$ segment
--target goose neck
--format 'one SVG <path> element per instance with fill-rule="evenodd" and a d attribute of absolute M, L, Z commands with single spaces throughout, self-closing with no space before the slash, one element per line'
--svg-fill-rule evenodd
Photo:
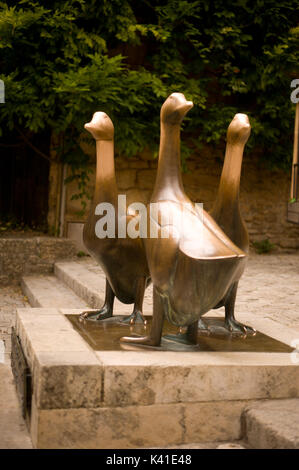
<path fill-rule="evenodd" d="M 244 145 L 240 144 L 232 144 L 228 143 L 226 149 L 225 157 L 224 162 L 220 183 L 218 195 L 221 195 L 222 200 L 232 204 L 239 205 L 239 192 L 241 172 L 243 155 Z"/>
<path fill-rule="evenodd" d="M 161 122 L 161 131 L 159 157 L 157 176 L 154 190 L 151 201 L 154 202 L 160 200 L 168 200 L 181 201 L 186 199 L 183 187 L 181 172 L 180 149 L 180 124 L 169 124 Z"/>
<path fill-rule="evenodd" d="M 114 144 L 113 140 L 97 140 L 96 143 L 96 175 L 95 194 L 95 198 L 98 202 L 100 198 L 104 202 L 110 202 L 115 203 L 117 199 L 117 189 L 115 173 L 114 158 Z"/>

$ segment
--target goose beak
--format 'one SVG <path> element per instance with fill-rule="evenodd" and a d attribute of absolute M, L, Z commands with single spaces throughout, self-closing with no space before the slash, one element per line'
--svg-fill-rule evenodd
<path fill-rule="evenodd" d="M 179 110 L 184 112 L 187 113 L 193 106 L 193 102 L 191 101 L 186 101 L 186 102 L 182 104 L 179 108 Z"/>
<path fill-rule="evenodd" d="M 246 114 L 238 113 L 234 116 L 234 118 L 233 120 L 237 121 L 243 128 L 247 128 L 250 127 L 250 124 L 248 116 Z"/>
<path fill-rule="evenodd" d="M 239 113 L 234 116 L 234 117 L 229 126 L 227 132 L 227 141 L 231 143 L 235 144 L 239 143 L 245 145 L 250 135 L 251 129 L 250 123 L 247 115 Z"/>
<path fill-rule="evenodd" d="M 193 102 L 191 101 L 186 101 L 177 108 L 178 112 L 183 116 L 193 107 Z"/>

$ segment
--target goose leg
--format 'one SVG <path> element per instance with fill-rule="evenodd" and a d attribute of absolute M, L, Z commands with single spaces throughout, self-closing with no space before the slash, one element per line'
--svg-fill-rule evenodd
<path fill-rule="evenodd" d="M 145 291 L 147 283 L 147 279 L 146 277 L 142 277 L 137 280 L 136 285 L 136 290 L 134 308 L 132 314 L 128 317 L 121 321 L 121 323 L 128 323 L 131 325 L 143 322 L 144 326 L 147 324 L 147 320 L 144 317 L 142 312 L 142 308 L 144 296 Z"/>
<path fill-rule="evenodd" d="M 154 287 L 153 298 L 154 303 L 153 308 L 153 317 L 151 329 L 150 334 L 146 336 L 138 336 L 124 337 L 120 338 L 120 342 L 128 343 L 139 344 L 151 346 L 159 346 L 161 342 L 162 331 L 164 318 L 164 312 L 162 300 L 159 294 L 157 293 Z"/>
<path fill-rule="evenodd" d="M 110 285 L 108 280 L 106 278 L 106 284 L 105 299 L 103 307 L 99 310 L 93 311 L 85 311 L 80 314 L 80 318 L 87 320 L 94 321 L 100 321 L 107 318 L 112 317 L 113 313 L 113 306 L 115 295 Z"/>
<path fill-rule="evenodd" d="M 202 320 L 200 318 L 199 322 L 197 321 L 194 322 L 187 327 L 187 331 L 184 333 L 179 332 L 178 334 L 169 334 L 162 337 L 173 342 L 178 343 L 189 345 L 196 345 L 198 341 L 197 340 L 198 334 L 199 324 L 201 325 Z M 202 329 L 208 330 L 207 329 L 207 328 L 203 323 Z"/>
<path fill-rule="evenodd" d="M 188 343 L 193 344 L 197 344 L 198 328 L 198 321 L 196 321 L 189 325 L 186 332 L 186 336 Z"/>
<path fill-rule="evenodd" d="M 235 318 L 234 313 L 235 303 L 238 285 L 238 281 L 232 285 L 232 286 L 228 296 L 225 301 L 225 325 L 229 331 L 233 334 L 242 335 L 242 336 L 251 335 L 256 335 L 256 330 L 250 327 L 239 322 Z"/>

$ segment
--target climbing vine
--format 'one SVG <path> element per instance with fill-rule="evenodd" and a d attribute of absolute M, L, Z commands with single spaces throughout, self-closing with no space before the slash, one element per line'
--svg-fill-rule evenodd
<path fill-rule="evenodd" d="M 116 152 L 130 157 L 148 146 L 156 152 L 159 138 L 159 113 L 162 102 L 173 91 L 182 91 L 195 105 L 185 124 L 187 141 L 200 148 L 203 143 L 218 145 L 223 141 L 228 124 L 236 112 L 246 112 L 250 117 L 253 129 L 249 145 L 252 151 L 259 150 L 260 157 L 272 165 L 286 167 L 290 164 L 294 106 L 290 101 L 290 81 L 295 78 L 298 61 L 298 29 L 296 21 L 296 3 L 292 1 L 258 0 L 207 1 L 167 0 L 68 0 L 64 2 L 52 1 L 13 0 L 0 3 L 0 78 L 5 82 L 5 104 L 0 106 L 0 131 L 4 140 L 6 134 L 18 126 L 30 141 L 30 135 L 47 129 L 52 133 L 65 135 L 66 144 L 58 157 L 77 169 L 85 165 L 87 158 L 77 143 L 84 124 L 96 110 L 103 110 L 110 115 L 115 125 Z"/>

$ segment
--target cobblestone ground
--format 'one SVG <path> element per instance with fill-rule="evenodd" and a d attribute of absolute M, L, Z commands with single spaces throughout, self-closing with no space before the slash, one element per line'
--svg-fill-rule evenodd
<path fill-rule="evenodd" d="M 251 255 L 245 272 L 240 282 L 236 306 L 236 317 L 240 311 L 261 315 L 299 331 L 299 252 L 294 254 L 260 255 Z M 0 364 L 0 448 L 31 448 L 31 442 L 20 412 L 8 359 L 5 364 Z M 5 340 L 8 350 L 10 350 L 10 341 L 9 336 L 17 308 L 29 306 L 19 287 L 9 286 L 0 289 L 0 341 Z M 217 448 L 221 443 L 210 443 L 197 445 L 192 443 L 192 448 Z M 232 447 L 236 444 L 227 444 Z"/>
<path fill-rule="evenodd" d="M 6 287 L 0 287 L 0 341 L 4 342 L 6 352 L 4 358 L 5 363 L 2 363 L 0 356 L 0 449 L 27 449 L 32 447 L 31 441 L 24 421 L 22 417 L 17 397 L 10 365 L 9 357 L 11 348 L 11 328 L 14 323 L 15 317 L 16 309 L 22 307 L 30 307 L 27 301 L 24 297 L 19 286 L 8 286 Z"/>
<path fill-rule="evenodd" d="M 11 341 L 10 337 L 12 324 L 13 324 L 17 308 L 29 307 L 27 300 L 23 295 L 20 286 L 6 286 L 4 287 L 0 287 L 0 340 L 4 341 L 6 353 L 10 353 L 11 349 Z"/>
<path fill-rule="evenodd" d="M 299 329 L 299 251 L 295 254 L 263 255 L 251 255 L 248 262 L 248 265 L 240 281 L 239 286 L 236 303 L 236 317 L 238 312 L 246 312 L 260 315 L 261 317 L 268 318 L 294 329 Z"/>

